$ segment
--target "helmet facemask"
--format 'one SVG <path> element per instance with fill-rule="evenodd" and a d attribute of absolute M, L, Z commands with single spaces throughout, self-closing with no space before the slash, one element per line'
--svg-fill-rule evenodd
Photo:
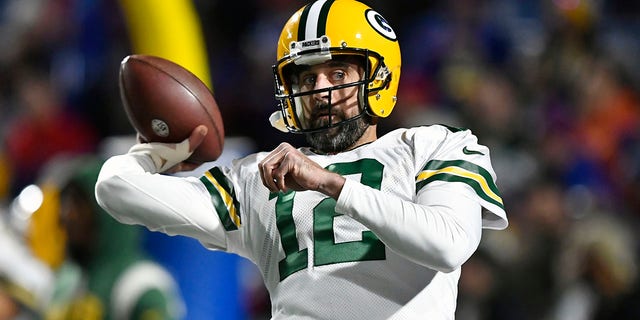
<path fill-rule="evenodd" d="M 390 115 L 397 101 L 397 92 L 400 75 L 401 61 L 400 50 L 396 35 L 388 22 L 377 12 L 361 2 L 352 0 L 317 0 L 304 6 L 291 16 L 283 28 L 278 41 L 277 50 L 277 62 L 273 67 L 275 87 L 275 95 L 280 111 L 272 113 L 270 120 L 273 127 L 285 132 L 302 133 L 325 132 L 329 135 L 333 132 L 332 128 L 364 118 L 370 123 L 376 123 L 378 118 L 385 118 Z M 302 101 L 311 101 L 308 95 L 313 93 L 300 91 L 290 76 L 304 66 L 315 66 L 319 64 L 346 58 L 356 57 L 364 71 L 359 81 L 349 84 L 342 82 L 327 83 L 321 87 L 335 85 L 317 92 L 328 92 L 333 100 L 344 94 L 335 90 L 348 90 L 352 86 L 358 89 L 358 114 L 354 116 L 353 105 L 347 106 L 349 119 L 340 118 L 341 122 L 336 121 L 334 112 L 330 114 L 333 121 L 322 126 L 307 124 Z M 319 87 L 307 87 L 308 91 Z M 331 102 L 340 105 L 338 101 Z"/>
<path fill-rule="evenodd" d="M 381 89 L 389 82 L 390 75 L 384 73 L 385 68 L 383 58 L 374 52 L 367 50 L 335 48 L 328 48 L 325 52 L 321 52 L 325 49 L 315 49 L 283 59 L 274 66 L 274 70 L 276 89 L 276 99 L 280 107 L 285 126 L 288 132 L 299 133 L 309 133 L 327 130 L 361 118 L 366 115 L 366 119 L 370 123 L 372 115 L 368 113 L 368 98 L 371 93 Z M 361 76 L 358 81 L 341 84 L 315 90 L 301 91 L 297 79 L 299 72 L 310 65 L 298 64 L 301 60 L 305 62 L 312 61 L 316 63 L 321 63 L 329 61 L 346 61 L 352 63 L 356 62 L 361 71 Z M 335 98 L 332 93 L 339 90 L 346 90 L 357 86 L 358 114 L 338 122 L 334 122 L 336 108 L 332 105 L 337 102 L 331 100 Z M 306 112 L 304 100 L 312 102 L 311 96 L 326 92 L 328 99 L 324 105 L 327 110 L 319 110 L 317 106 L 307 106 Z M 326 113 L 329 117 L 325 124 L 321 125 L 310 123 L 309 110 L 317 110 L 317 112 Z M 388 78 L 380 81 L 380 75 L 384 75 Z"/>

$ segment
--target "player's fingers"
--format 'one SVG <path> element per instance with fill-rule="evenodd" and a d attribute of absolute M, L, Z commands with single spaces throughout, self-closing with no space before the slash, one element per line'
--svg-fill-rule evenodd
<path fill-rule="evenodd" d="M 274 184 L 270 177 L 270 174 L 266 168 L 262 165 L 260 167 L 260 174 L 262 181 L 263 185 L 273 192 L 276 189 Z"/>
<path fill-rule="evenodd" d="M 286 186 L 285 176 L 290 172 L 291 166 L 291 162 L 288 157 L 290 153 L 288 150 L 284 150 L 281 159 L 280 157 L 280 162 L 277 168 L 275 168 L 272 172 L 273 179 L 276 186 L 279 190 L 286 191 L 287 187 Z"/>
<path fill-rule="evenodd" d="M 263 185 L 273 192 L 277 191 L 276 187 L 272 178 L 271 173 L 273 169 L 273 162 L 272 158 L 274 157 L 270 154 L 258 164 L 260 173 L 260 176 L 262 180 Z"/>
<path fill-rule="evenodd" d="M 265 180 L 268 184 L 271 191 L 277 192 L 284 189 L 280 186 L 284 179 L 284 175 L 281 169 L 284 150 L 280 150 L 275 153 L 266 166 L 265 175 Z"/>
<path fill-rule="evenodd" d="M 258 164 L 261 177 L 263 183 L 269 190 L 276 193 L 279 189 L 276 182 L 278 178 L 273 175 L 274 170 L 278 168 L 280 165 L 283 153 L 286 150 L 280 145 L 275 149 L 268 155 Z"/>
<path fill-rule="evenodd" d="M 208 129 L 205 125 L 198 125 L 192 132 L 189 138 L 189 152 L 193 152 L 204 140 L 205 136 L 207 135 Z"/>

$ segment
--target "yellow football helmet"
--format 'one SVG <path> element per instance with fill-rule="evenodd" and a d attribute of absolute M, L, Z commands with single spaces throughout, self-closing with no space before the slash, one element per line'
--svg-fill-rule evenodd
<path fill-rule="evenodd" d="M 305 128 L 300 97 L 309 93 L 299 92 L 292 80 L 292 69 L 297 65 L 312 65 L 322 63 L 340 56 L 346 55 L 359 57 L 364 63 L 364 76 L 359 82 L 323 89 L 327 91 L 335 90 L 349 86 L 359 86 L 360 107 L 361 111 L 359 117 L 366 113 L 374 117 L 388 117 L 396 104 L 396 97 L 401 68 L 401 57 L 399 45 L 395 32 L 381 15 L 366 5 L 353 0 L 319 0 L 302 7 L 286 23 L 279 38 L 277 50 L 277 61 L 273 68 L 275 79 L 275 97 L 281 109 L 272 115 L 271 120 L 273 126 L 283 131 L 298 133 L 316 131 L 323 128 Z M 326 127 L 331 127 L 341 124 L 337 122 Z"/>

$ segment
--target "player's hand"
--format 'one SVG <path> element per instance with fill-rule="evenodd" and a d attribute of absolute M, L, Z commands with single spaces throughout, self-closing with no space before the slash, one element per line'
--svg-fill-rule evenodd
<path fill-rule="evenodd" d="M 207 135 L 208 129 L 205 125 L 200 125 L 194 129 L 188 139 L 189 151 L 189 157 L 204 140 L 205 136 Z M 174 166 L 167 170 L 166 173 L 174 173 L 184 171 L 190 171 L 194 170 L 199 167 L 203 163 L 198 163 L 183 161 Z"/>
<path fill-rule="evenodd" d="M 150 156 L 155 166 L 156 172 L 165 173 L 175 173 L 181 171 L 188 171 L 196 169 L 201 164 L 188 162 L 184 161 L 189 158 L 196 148 L 203 142 L 208 130 L 205 125 L 200 125 L 194 129 L 189 137 L 180 143 L 159 143 L 155 142 L 147 143 L 138 135 L 139 143 L 133 146 L 128 153 L 141 153 Z"/>
<path fill-rule="evenodd" d="M 310 159 L 288 143 L 282 143 L 258 164 L 263 184 L 272 192 L 285 191 L 292 190 L 296 191 L 315 190 L 337 199 L 344 184 L 345 178 L 333 172 L 328 171 Z"/>

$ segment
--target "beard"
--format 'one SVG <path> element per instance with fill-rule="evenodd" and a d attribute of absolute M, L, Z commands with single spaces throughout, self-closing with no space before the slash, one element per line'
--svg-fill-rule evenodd
<path fill-rule="evenodd" d="M 369 122 L 366 118 L 364 115 L 354 120 L 348 120 L 338 125 L 338 126 L 315 132 L 305 134 L 306 141 L 314 149 L 324 153 L 336 153 L 344 151 L 353 146 L 364 133 L 369 126 Z"/>

